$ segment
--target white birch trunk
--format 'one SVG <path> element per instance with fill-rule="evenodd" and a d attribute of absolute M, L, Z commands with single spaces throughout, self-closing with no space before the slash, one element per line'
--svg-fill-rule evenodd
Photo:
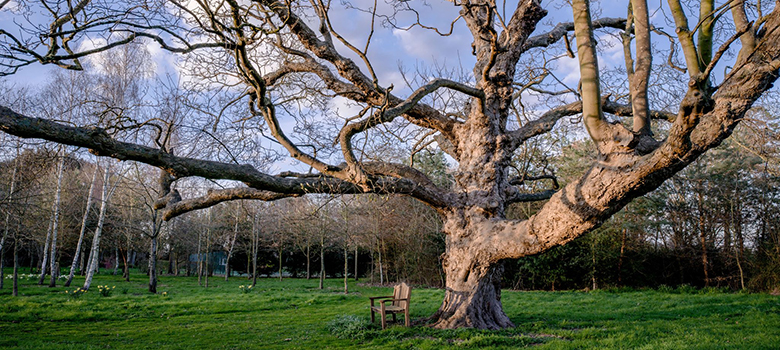
<path fill-rule="evenodd" d="M 64 151 L 59 164 L 57 179 L 57 185 L 55 195 L 55 201 L 53 207 L 52 239 L 50 257 L 50 265 L 51 277 L 49 287 L 55 287 L 59 272 L 59 267 L 56 260 L 57 256 L 57 244 L 60 208 L 62 186 L 62 182 L 65 158 Z"/>
<path fill-rule="evenodd" d="M 41 269 L 40 276 L 38 281 L 38 285 L 42 285 L 44 280 L 47 273 L 48 263 L 48 256 L 51 237 L 52 222 L 50 221 L 47 229 L 47 233 L 44 247 L 42 260 L 41 265 Z"/>
<path fill-rule="evenodd" d="M 90 185 L 88 192 L 87 199 L 86 208 L 82 220 L 80 232 L 75 253 L 72 262 L 68 278 L 64 286 L 69 287 L 73 280 L 76 268 L 78 263 L 81 258 L 81 255 L 83 240 L 86 231 L 86 227 L 92 202 L 92 194 L 96 181 L 98 172 L 98 168 L 95 168 Z"/>
<path fill-rule="evenodd" d="M 115 260 L 115 264 L 114 268 L 113 275 L 117 275 L 118 268 L 119 262 L 119 251 L 118 246 L 115 246 L 115 256 L 114 254 Z"/>
<path fill-rule="evenodd" d="M 104 171 L 103 188 L 102 187 L 101 204 L 97 227 L 94 234 L 91 250 L 86 269 L 86 275 L 85 282 L 82 288 L 85 291 L 89 290 L 97 266 L 100 240 L 105 219 L 105 215 L 110 195 L 109 190 L 110 170 L 108 165 Z"/>
<path fill-rule="evenodd" d="M 238 232 L 238 227 L 239 223 L 238 221 L 238 217 L 236 217 L 236 221 L 235 223 L 233 236 L 228 250 L 227 253 L 225 268 L 225 281 L 228 281 L 230 271 L 229 268 L 229 263 L 235 244 Z"/>
<path fill-rule="evenodd" d="M 18 236 L 19 226 L 17 223 L 17 229 L 14 233 L 13 259 L 13 279 L 12 296 L 17 297 L 18 295 L 18 264 L 19 266 L 18 259 Z"/>
<path fill-rule="evenodd" d="M 252 287 L 256 286 L 257 276 L 257 260 L 259 240 L 257 229 L 258 212 L 255 212 L 253 221 L 252 234 Z"/>
<path fill-rule="evenodd" d="M 210 237 L 212 221 L 212 209 L 210 206 L 209 210 L 208 215 L 209 220 L 207 228 L 206 237 L 206 243 L 205 266 L 205 283 L 204 281 L 205 288 L 208 288 L 209 273 L 210 261 Z"/>

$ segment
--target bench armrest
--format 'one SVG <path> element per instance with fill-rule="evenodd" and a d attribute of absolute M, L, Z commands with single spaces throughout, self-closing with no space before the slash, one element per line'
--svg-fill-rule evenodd
<path fill-rule="evenodd" d="M 399 301 L 406 301 L 408 306 L 409 300 L 408 298 L 404 299 L 385 299 L 380 301 L 380 302 L 383 306 L 386 302 Z"/>
<path fill-rule="evenodd" d="M 369 297 L 370 301 L 370 304 L 373 308 L 374 304 L 374 301 L 377 299 L 382 299 L 393 298 L 393 296 L 379 296 L 377 297 Z"/>

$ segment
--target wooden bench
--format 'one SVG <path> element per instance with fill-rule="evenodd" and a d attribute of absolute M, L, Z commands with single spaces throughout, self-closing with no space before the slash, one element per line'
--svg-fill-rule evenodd
<path fill-rule="evenodd" d="M 393 295 L 391 296 L 370 297 L 371 309 L 371 323 L 375 322 L 375 317 L 374 313 L 378 312 L 381 318 L 382 329 L 386 329 L 386 314 L 392 314 L 393 322 L 396 322 L 396 314 L 404 312 L 405 324 L 408 328 L 410 325 L 409 310 L 409 305 L 411 289 L 406 283 L 402 283 L 394 287 Z M 376 307 L 374 301 L 379 300 L 380 305 Z M 391 302 L 390 306 L 385 304 Z"/>

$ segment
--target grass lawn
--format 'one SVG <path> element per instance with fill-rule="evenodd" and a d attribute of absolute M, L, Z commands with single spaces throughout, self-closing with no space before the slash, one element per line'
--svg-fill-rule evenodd
<path fill-rule="evenodd" d="M 441 331 L 419 326 L 408 329 L 398 326 L 383 331 L 368 323 L 368 296 L 391 295 L 391 289 L 361 286 L 350 283 L 348 296 L 343 294 L 343 280 L 327 280 L 325 291 L 317 289 L 317 280 L 293 279 L 261 279 L 251 293 L 243 294 L 238 286 L 248 284 L 246 279 L 233 277 L 229 282 L 217 277 L 212 278 L 208 289 L 198 286 L 197 278 L 161 276 L 157 296 L 146 292 L 145 275 L 135 273 L 129 283 L 116 276 L 102 274 L 96 276 L 91 290 L 79 298 L 71 298 L 63 287 L 51 288 L 35 285 L 36 281 L 23 280 L 19 298 L 12 297 L 10 279 L 0 291 L 0 349 L 407 349 L 472 348 L 511 349 L 526 346 L 542 349 L 780 349 L 780 297 L 763 294 L 722 293 L 716 290 L 699 291 L 688 288 L 661 291 L 531 292 L 503 291 L 504 310 L 518 327 L 500 331 L 452 330 Z M 434 313 L 441 301 L 444 291 L 436 289 L 412 289 L 412 318 L 421 318 Z M 103 297 L 98 291 L 97 285 L 116 286 L 111 296 Z M 76 278 L 70 292 L 83 283 L 83 278 Z"/>

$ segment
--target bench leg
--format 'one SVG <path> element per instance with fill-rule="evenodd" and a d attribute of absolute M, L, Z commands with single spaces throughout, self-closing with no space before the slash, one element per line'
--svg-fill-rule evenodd
<path fill-rule="evenodd" d="M 373 309 L 371 309 L 371 323 L 374 323 L 375 321 L 375 317 L 374 313 L 375 313 Z"/>
<path fill-rule="evenodd" d="M 381 321 L 381 325 L 383 330 L 386 329 L 386 315 L 384 314 L 380 314 Z"/>
<path fill-rule="evenodd" d="M 394 313 L 392 314 L 393 322 L 393 323 L 397 323 L 396 314 Z"/>
<path fill-rule="evenodd" d="M 409 309 L 407 307 L 404 311 L 405 323 L 406 327 L 410 327 L 409 313 Z"/>

